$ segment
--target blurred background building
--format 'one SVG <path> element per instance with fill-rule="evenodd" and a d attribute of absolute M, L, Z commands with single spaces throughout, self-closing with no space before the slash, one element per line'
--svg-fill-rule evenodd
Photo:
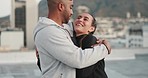
<path fill-rule="evenodd" d="M 9 50 L 13 50 L 30 49 L 34 49 L 33 36 L 33 30 L 37 22 L 38 18 L 38 2 L 35 0 L 11 0 L 11 10 L 10 19 L 10 23 L 9 25 L 11 26 L 5 26 L 1 27 L 1 44 L 1 49 L 3 49 L 3 46 L 7 46 Z M 19 36 L 14 34 L 9 34 L 9 36 L 13 36 L 12 37 L 8 37 L 8 34 L 7 36 L 6 34 L 6 39 L 5 37 L 4 33 L 8 33 L 11 32 L 19 34 L 21 33 L 23 35 Z M 20 48 L 14 49 L 12 48 L 11 44 L 16 45 L 17 43 L 17 42 L 21 44 L 22 45 L 18 46 Z M 2 44 L 6 42 L 13 42 L 9 44 Z M 21 32 L 19 32 L 15 30 L 19 30 Z M 5 38 L 5 40 L 3 40 L 3 36 Z M 18 41 L 22 41 L 21 43 Z M 22 43 L 23 41 L 23 45 Z M 16 38 L 18 39 L 15 39 Z"/>
<path fill-rule="evenodd" d="M 147 2 L 144 0 L 138 2 L 137 0 L 133 3 L 134 2 L 130 0 L 118 1 L 117 2 L 110 0 L 105 1 L 103 0 L 95 0 L 91 2 L 88 0 L 76 0 L 74 3 L 74 9 L 73 7 L 74 14 L 71 19 L 75 19 L 76 16 L 80 13 L 84 12 L 88 12 L 95 16 L 98 25 L 95 34 L 96 37 L 101 38 L 105 38 L 109 40 L 111 44 L 112 48 L 141 48 L 148 47 L 147 41 L 148 39 L 148 15 L 144 7 L 147 6 Z M 0 45 L 1 49 L 5 46 L 11 46 L 8 44 L 1 44 L 8 41 L 12 42 L 14 42 L 9 39 L 7 39 L 3 40 L 5 36 L 4 33 L 9 32 L 15 32 L 21 34 L 22 34 L 22 36 L 14 35 L 14 37 L 21 37 L 19 38 L 18 38 L 17 42 L 13 43 L 14 44 L 18 42 L 20 45 L 18 49 L 17 47 L 17 50 L 21 50 L 26 49 L 30 50 L 34 49 L 33 32 L 33 30 L 36 25 L 39 16 L 47 16 L 47 4 L 46 0 L 11 0 L 11 12 L 10 16 L 5 16 L 7 17 L 0 18 L 0 33 L 1 31 L 0 40 Z M 133 9 L 133 7 L 136 8 L 140 8 L 138 9 Z M 22 41 L 23 41 L 23 45 L 22 42 L 21 42 L 18 41 Z M 125 3 L 127 3 L 126 5 L 125 7 Z"/>

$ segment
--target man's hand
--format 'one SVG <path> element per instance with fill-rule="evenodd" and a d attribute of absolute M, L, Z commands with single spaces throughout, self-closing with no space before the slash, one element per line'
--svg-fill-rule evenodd
<path fill-rule="evenodd" d="M 105 45 L 108 51 L 108 54 L 112 53 L 111 52 L 111 47 L 109 43 L 106 39 L 97 39 L 97 40 L 96 44 L 92 45 L 92 47 L 103 44 Z"/>
<path fill-rule="evenodd" d="M 111 47 L 109 43 L 105 38 L 103 41 L 102 39 L 102 42 L 106 47 L 108 51 L 108 54 L 112 53 L 111 52 Z"/>
<path fill-rule="evenodd" d="M 103 40 L 101 39 L 97 39 L 96 44 L 95 44 L 90 47 L 93 47 L 99 45 L 100 46 L 102 44 Z"/>

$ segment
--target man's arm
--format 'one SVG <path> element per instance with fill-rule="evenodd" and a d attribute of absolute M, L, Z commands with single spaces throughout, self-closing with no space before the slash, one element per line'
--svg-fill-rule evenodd
<path fill-rule="evenodd" d="M 96 44 L 92 45 L 93 48 L 94 46 L 104 44 L 106 47 L 108 51 L 108 55 L 109 54 L 111 53 L 111 47 L 108 41 L 105 39 L 101 40 L 103 39 L 97 39 L 97 40 Z"/>
<path fill-rule="evenodd" d="M 101 42 L 106 46 L 106 47 L 108 51 L 108 54 L 112 53 L 111 52 L 111 47 L 108 41 L 106 39 Z"/>
<path fill-rule="evenodd" d="M 43 30 L 46 31 L 44 32 L 40 33 L 39 32 L 37 37 L 40 37 L 40 38 L 41 39 L 36 38 L 36 40 L 37 44 L 44 48 L 47 52 L 58 60 L 67 65 L 75 68 L 83 68 L 91 65 L 96 63 L 98 61 L 102 59 L 108 55 L 108 52 L 105 46 L 103 45 L 99 46 L 99 45 L 94 47 L 94 48 L 82 50 L 82 49 L 77 47 L 72 43 L 71 39 L 67 38 L 69 37 L 69 34 L 65 34 L 67 33 L 62 29 L 56 30 L 58 29 L 52 29 L 48 28 Z M 45 35 L 41 37 L 39 35 L 44 35 Z M 45 33 L 46 32 L 49 32 L 47 33 L 46 34 L 46 36 Z M 55 32 L 57 33 L 54 33 Z"/>

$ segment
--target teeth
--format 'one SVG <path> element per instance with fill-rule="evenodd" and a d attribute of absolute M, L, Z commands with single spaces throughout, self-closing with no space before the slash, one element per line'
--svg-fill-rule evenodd
<path fill-rule="evenodd" d="M 79 26 L 81 26 L 81 24 L 76 24 Z"/>

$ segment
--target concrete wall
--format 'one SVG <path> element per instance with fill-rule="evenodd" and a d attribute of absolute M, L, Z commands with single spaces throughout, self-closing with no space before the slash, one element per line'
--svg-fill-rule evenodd
<path fill-rule="evenodd" d="M 0 38 L 1 42 L 1 46 L 0 44 L 1 50 L 7 50 L 5 51 L 10 50 L 20 50 L 23 46 L 24 48 L 24 35 L 23 31 L 4 31 L 2 32 L 1 33 L 1 40 Z"/>
<path fill-rule="evenodd" d="M 34 49 L 34 45 L 33 34 L 34 27 L 36 26 L 38 18 L 38 4 L 37 0 L 26 0 L 26 34 L 27 48 L 30 49 Z"/>

